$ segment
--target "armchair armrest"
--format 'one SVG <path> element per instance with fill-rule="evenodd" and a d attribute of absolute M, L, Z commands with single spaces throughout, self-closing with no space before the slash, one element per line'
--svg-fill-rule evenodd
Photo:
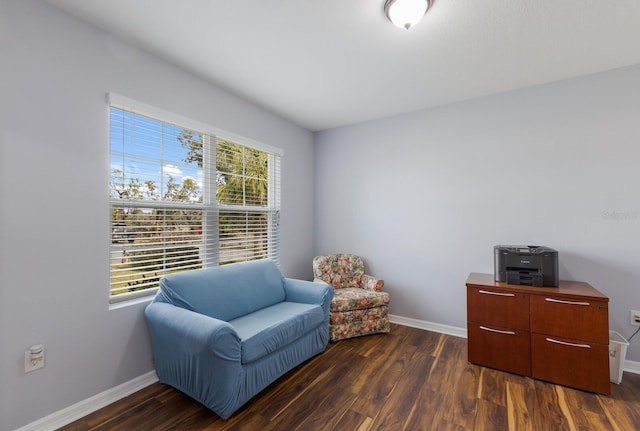
<path fill-rule="evenodd" d="M 384 286 L 384 280 L 380 279 L 376 279 L 375 277 L 368 275 L 364 274 L 362 277 L 361 286 L 363 289 L 380 292 Z"/>
<path fill-rule="evenodd" d="M 333 288 L 329 285 L 323 282 L 312 282 L 304 280 L 285 278 L 285 298 L 287 301 L 303 303 L 318 304 L 322 306 L 324 310 L 328 313 L 333 295 Z"/>

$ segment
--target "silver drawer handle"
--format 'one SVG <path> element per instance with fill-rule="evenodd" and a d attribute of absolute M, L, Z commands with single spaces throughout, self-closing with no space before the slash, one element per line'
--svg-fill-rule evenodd
<path fill-rule="evenodd" d="M 484 294 L 486 294 L 500 296 L 512 297 L 516 295 L 515 294 L 509 293 L 502 293 L 494 292 L 483 290 L 479 290 L 479 293 Z"/>
<path fill-rule="evenodd" d="M 590 304 L 589 302 L 585 302 L 567 301 L 550 298 L 546 297 L 545 300 L 551 302 L 565 304 L 574 305 L 589 306 Z"/>
<path fill-rule="evenodd" d="M 480 326 L 479 328 L 483 330 L 497 333 L 509 335 L 515 335 L 515 332 L 511 331 L 506 331 L 489 328 L 484 326 Z"/>
<path fill-rule="evenodd" d="M 591 348 L 591 346 L 587 344 L 576 344 L 572 343 L 564 342 L 550 338 L 546 338 L 546 341 L 558 344 L 574 347 L 587 348 Z"/>

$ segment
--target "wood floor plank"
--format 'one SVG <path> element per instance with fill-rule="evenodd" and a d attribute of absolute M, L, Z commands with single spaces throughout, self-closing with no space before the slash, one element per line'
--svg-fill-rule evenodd
<path fill-rule="evenodd" d="M 135 407 L 147 402 L 150 398 L 154 398 L 166 393 L 173 393 L 178 392 L 173 389 L 164 385 L 152 385 L 151 387 L 147 388 L 143 391 L 136 392 L 115 403 L 111 404 L 108 408 L 101 409 L 86 418 L 87 425 L 92 429 L 105 423 L 125 413 Z"/>
<path fill-rule="evenodd" d="M 573 417 L 574 413 L 580 413 L 569 409 L 566 399 L 566 393 L 565 388 L 559 386 L 555 386 L 555 389 L 558 396 L 557 399 L 559 408 L 570 431 L 578 431 Z"/>
<path fill-rule="evenodd" d="M 284 430 L 345 431 L 403 430 L 410 431 L 433 430 L 438 431 L 561 430 L 640 430 L 640 375 L 625 373 L 621 385 L 612 385 L 611 396 L 597 395 L 471 364 L 466 361 L 467 347 L 465 339 L 404 326 L 392 325 L 391 333 L 346 340 L 330 344 L 325 352 L 290 371 L 256 396 L 227 420 L 223 420 L 205 407 L 171 387 L 156 383 L 64 427 L 61 431 L 109 431 L 114 430 L 185 431 L 279 431 Z"/>
<path fill-rule="evenodd" d="M 341 430 L 370 431 L 373 420 L 373 418 L 368 417 L 361 414 L 353 410 L 349 409 L 345 413 L 338 421 L 334 426 L 330 428 L 324 427 L 320 428 L 320 431 L 327 430 L 334 430 L 332 429 Z"/>
<path fill-rule="evenodd" d="M 477 413 L 473 430 L 476 431 L 492 431 L 501 430 L 520 431 L 518 430 L 513 430 L 508 427 L 508 416 L 506 407 L 492 402 L 488 400 L 479 399 L 477 405 Z M 546 430 L 551 430 L 554 428 L 549 428 Z"/>
<path fill-rule="evenodd" d="M 531 416 L 526 404 L 526 387 L 520 384 L 512 382 L 508 382 L 506 385 L 507 411 L 508 423 L 508 430 L 529 431 L 535 431 L 531 421 Z"/>
<path fill-rule="evenodd" d="M 631 430 L 640 430 L 640 408 L 637 407 L 640 403 L 640 395 L 637 390 L 640 386 L 640 374 L 624 373 L 621 385 L 613 385 L 610 397 L 601 396 L 597 398 L 602 406 L 609 423 L 612 425 L 612 429 L 618 429 L 622 431 Z"/>
<path fill-rule="evenodd" d="M 444 419 L 448 422 L 453 423 L 461 426 L 466 429 L 472 429 L 475 422 L 475 413 L 477 404 L 477 400 L 474 396 L 478 375 L 478 367 L 473 366 L 467 362 L 466 348 L 466 340 L 454 337 L 446 337 L 446 341 L 443 349 L 443 359 L 444 357 L 445 349 L 449 352 L 443 362 L 451 365 L 447 373 L 450 377 L 447 383 L 452 401 L 452 407 L 445 412 Z"/>
<path fill-rule="evenodd" d="M 423 387 L 415 401 L 410 413 L 407 418 L 402 429 L 407 431 L 422 430 L 426 431 L 438 429 L 437 426 L 443 422 L 443 414 L 449 400 L 445 399 L 446 392 L 434 391 L 428 387 Z"/>
<path fill-rule="evenodd" d="M 413 346 L 404 346 L 399 342 L 400 338 L 388 337 L 391 338 L 389 345 L 393 345 L 393 348 L 382 353 L 374 363 L 374 372 L 369 372 L 368 364 L 364 363 L 358 366 L 360 375 L 359 382 L 365 381 L 363 385 L 359 387 L 358 396 L 352 407 L 356 411 L 366 417 L 376 417 L 380 411 L 388 402 L 389 398 L 398 384 L 398 382 L 402 375 L 408 373 L 406 368 L 410 363 L 417 349 Z M 371 361 L 371 357 L 366 360 Z"/>
<path fill-rule="evenodd" d="M 374 426 L 376 430 L 390 430 L 395 431 L 404 429 L 404 425 L 413 410 L 417 398 L 423 386 L 424 382 L 415 376 L 427 375 L 432 359 L 429 355 L 421 352 L 417 352 L 411 356 L 411 361 L 405 361 L 401 372 L 392 391 L 380 410 L 374 421 Z"/>
<path fill-rule="evenodd" d="M 348 392 L 338 390 L 334 387 L 331 392 L 324 396 L 320 395 L 315 403 L 312 396 L 310 400 L 309 413 L 305 419 L 297 429 L 302 430 L 333 430 L 336 425 L 348 412 L 355 399 L 356 395 Z M 290 429 L 283 426 L 281 429 Z"/>
<path fill-rule="evenodd" d="M 382 344 L 377 344 L 379 350 L 375 356 L 355 356 L 351 358 L 349 372 L 353 374 L 348 387 L 350 391 L 357 393 L 361 393 L 365 396 L 359 400 L 363 403 L 376 403 L 377 401 L 386 399 L 393 389 L 396 382 L 397 376 L 401 372 L 404 365 L 415 351 L 415 348 L 411 346 L 402 346 L 400 338 L 390 338 L 390 342 L 386 342 Z M 361 411 L 365 416 L 373 416 L 373 414 L 365 410 Z M 388 380 L 384 376 L 392 376 Z"/>
<path fill-rule="evenodd" d="M 478 394 L 478 398 L 505 407 L 507 406 L 506 393 L 504 389 L 506 386 L 508 377 L 505 373 L 483 367 L 481 375 L 481 390 Z"/>
<path fill-rule="evenodd" d="M 596 395 L 579 390 L 568 388 L 561 388 L 565 395 L 565 400 L 566 408 L 565 417 L 569 411 L 577 430 L 587 429 L 596 431 L 602 428 L 602 424 L 607 423 L 608 419 L 598 399 L 604 395 Z M 606 428 L 611 430 L 611 427 Z"/>

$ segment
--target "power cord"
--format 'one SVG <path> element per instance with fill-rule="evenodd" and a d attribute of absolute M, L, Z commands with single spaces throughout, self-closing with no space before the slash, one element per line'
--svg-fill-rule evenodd
<path fill-rule="evenodd" d="M 639 327 L 627 341 L 629 341 L 640 331 L 640 327 Z"/>

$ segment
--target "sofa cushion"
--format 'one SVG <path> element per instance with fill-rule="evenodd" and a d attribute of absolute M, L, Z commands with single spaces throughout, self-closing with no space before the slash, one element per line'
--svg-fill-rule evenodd
<path fill-rule="evenodd" d="M 334 296 L 330 308 L 331 312 L 370 308 L 384 305 L 388 305 L 390 299 L 388 293 L 384 292 L 379 292 L 358 288 L 343 288 L 341 289 L 334 289 Z"/>
<path fill-rule="evenodd" d="M 265 259 L 177 273 L 168 275 L 161 279 L 160 286 L 159 301 L 171 303 L 189 310 L 225 321 L 229 321 L 236 318 L 275 304 L 285 299 L 284 281 L 283 277 L 275 263 L 271 260 Z"/>
<path fill-rule="evenodd" d="M 234 328 L 241 339 L 241 362 L 245 364 L 254 361 L 295 341 L 320 325 L 326 317 L 320 305 L 298 303 L 285 301 L 235 319 L 229 322 Z"/>

